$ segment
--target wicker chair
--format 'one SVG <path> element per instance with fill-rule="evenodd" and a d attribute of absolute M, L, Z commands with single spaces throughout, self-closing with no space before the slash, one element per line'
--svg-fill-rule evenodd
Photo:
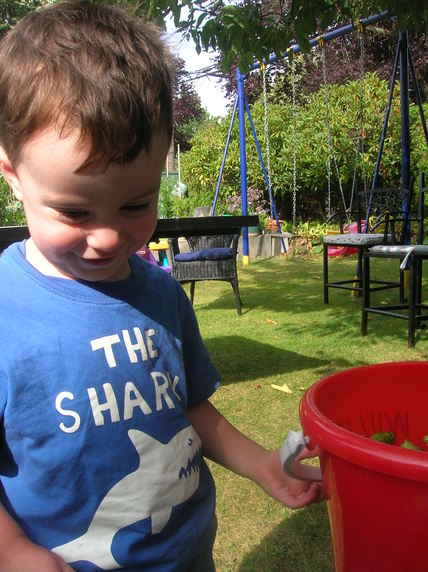
<path fill-rule="evenodd" d="M 190 252 L 180 252 L 178 238 L 169 239 L 171 266 L 171 274 L 181 283 L 190 283 L 190 298 L 192 305 L 194 300 L 195 283 L 198 281 L 217 280 L 230 282 L 235 293 L 237 311 L 240 316 L 242 303 L 239 292 L 236 260 L 240 233 L 234 234 L 207 236 L 192 236 L 186 237 Z"/>

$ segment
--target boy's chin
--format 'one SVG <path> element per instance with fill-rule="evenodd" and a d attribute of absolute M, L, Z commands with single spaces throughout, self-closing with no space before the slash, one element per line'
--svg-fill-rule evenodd
<path fill-rule="evenodd" d="M 124 280 L 130 276 L 131 270 L 128 259 L 119 265 L 114 259 L 92 260 L 87 260 L 81 259 L 78 264 L 73 264 L 66 266 L 56 267 L 56 271 L 54 275 L 64 278 L 74 280 L 80 280 L 88 282 L 111 282 Z"/>
<path fill-rule="evenodd" d="M 90 282 L 113 282 L 127 279 L 131 273 L 131 268 L 128 261 L 117 267 L 112 261 L 105 260 L 107 261 L 95 261 L 85 262 L 84 267 L 75 272 L 71 278 L 83 280 Z"/>

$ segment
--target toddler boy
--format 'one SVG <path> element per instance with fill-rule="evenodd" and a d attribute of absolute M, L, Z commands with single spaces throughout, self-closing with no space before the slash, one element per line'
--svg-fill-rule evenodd
<path fill-rule="evenodd" d="M 212 548 L 216 530 L 214 481 L 201 454 L 256 482 L 288 507 L 297 508 L 323 498 L 321 485 L 299 482 L 283 475 L 278 453 L 265 450 L 233 428 L 208 400 L 221 381 L 202 341 L 191 305 L 180 285 L 166 273 L 133 254 L 150 239 L 156 225 L 159 185 L 172 130 L 171 60 L 156 30 L 117 7 L 74 0 L 58 3 L 24 17 L 0 44 L 0 167 L 15 196 L 23 203 L 31 238 L 8 248 L 0 258 L 0 419 L 0 572 L 125 570 L 129 571 L 213 571 Z"/>

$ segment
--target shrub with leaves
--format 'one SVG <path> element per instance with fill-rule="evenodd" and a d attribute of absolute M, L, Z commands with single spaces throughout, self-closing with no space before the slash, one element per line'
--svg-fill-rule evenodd
<path fill-rule="evenodd" d="M 317 92 L 301 100 L 296 109 L 297 135 L 297 220 L 322 220 L 325 215 L 325 208 L 329 193 L 328 160 L 329 149 L 327 133 L 324 86 Z M 331 141 L 330 154 L 331 162 L 330 195 L 332 207 L 342 204 L 342 190 L 347 207 L 351 199 L 358 137 L 360 133 L 360 82 L 349 82 L 344 85 L 332 85 L 328 86 Z M 216 121 L 207 122 L 192 140 L 193 148 L 182 157 L 182 164 L 189 190 L 189 199 L 201 206 L 213 203 L 231 117 Z M 293 109 L 289 102 L 281 105 L 268 103 L 268 118 L 272 192 L 280 218 L 290 220 L 292 212 L 293 178 Z M 365 153 L 358 153 L 356 188 L 363 189 L 365 173 L 366 185 L 370 187 L 375 168 L 390 85 L 373 74 L 367 74 L 364 83 L 364 108 L 362 138 Z M 380 174 L 385 185 L 394 186 L 401 184 L 401 135 L 400 92 L 398 84 L 395 89 L 380 168 Z M 238 121 L 233 128 L 221 183 L 216 213 L 227 212 L 227 198 L 241 193 Z M 420 169 L 428 171 L 427 147 L 417 107 L 411 103 L 412 173 L 416 177 Z M 250 125 L 246 120 L 246 147 L 248 188 L 267 189 Z M 258 101 L 250 109 L 262 153 L 266 164 L 266 143 L 264 135 L 264 101 Z"/>
<path fill-rule="evenodd" d="M 0 218 L 2 226 L 18 226 L 26 224 L 25 214 L 21 203 L 15 199 L 7 183 L 1 174 L 0 176 Z"/>
<path fill-rule="evenodd" d="M 163 176 L 162 179 L 159 193 L 158 214 L 159 218 L 172 218 L 186 216 L 190 216 L 188 201 L 186 196 L 181 196 L 179 189 L 179 182 L 177 174 L 171 174 L 168 176 Z"/>

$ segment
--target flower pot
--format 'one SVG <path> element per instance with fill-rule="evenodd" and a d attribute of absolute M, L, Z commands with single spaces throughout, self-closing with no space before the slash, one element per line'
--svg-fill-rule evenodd
<path fill-rule="evenodd" d="M 260 233 L 260 229 L 258 225 L 256 226 L 252 226 L 248 227 L 248 231 L 249 235 L 259 235 Z"/>
<path fill-rule="evenodd" d="M 271 232 L 278 232 L 279 230 L 277 222 L 275 219 L 269 219 L 268 222 L 267 226 L 267 230 Z M 279 219 L 280 226 L 281 225 L 285 222 L 284 221 Z"/>

